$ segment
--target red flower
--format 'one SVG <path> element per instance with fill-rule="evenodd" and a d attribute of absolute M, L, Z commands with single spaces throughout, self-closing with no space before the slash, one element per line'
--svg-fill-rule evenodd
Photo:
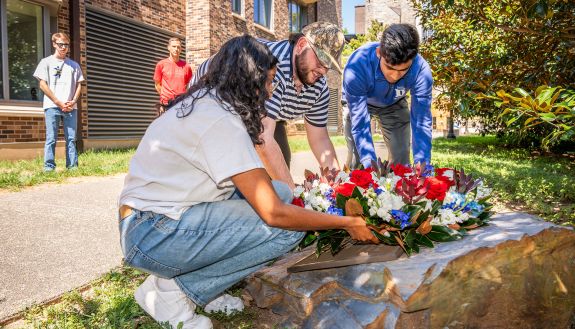
<path fill-rule="evenodd" d="M 299 197 L 292 199 L 292 204 L 304 208 L 305 206 L 303 199 L 302 199 Z"/>
<path fill-rule="evenodd" d="M 449 177 L 445 175 L 445 172 L 448 171 L 452 171 L 453 173 L 455 172 L 453 169 L 449 168 L 435 168 L 434 171 L 435 169 L 436 178 L 441 180 L 449 184 L 450 187 L 456 183 Z"/>
<path fill-rule="evenodd" d="M 402 177 L 406 174 L 408 173 L 412 173 L 413 172 L 412 168 L 401 164 L 393 164 L 395 165 L 391 165 L 391 169 L 392 169 L 395 175 Z"/>
<path fill-rule="evenodd" d="M 431 200 L 436 200 L 443 201 L 445 197 L 447 191 L 450 185 L 449 180 L 441 179 L 438 177 L 427 177 L 425 181 L 426 187 L 427 185 L 427 190 L 426 197 Z"/>
<path fill-rule="evenodd" d="M 344 196 L 349 197 L 351 196 L 356 185 L 351 183 L 344 183 L 334 187 L 334 197 L 338 195 L 336 194 L 340 194 Z"/>
<path fill-rule="evenodd" d="M 356 185 L 365 189 L 369 188 L 370 185 L 375 185 L 372 178 L 370 171 L 364 170 L 355 170 L 351 172 L 350 177 L 350 181 L 356 184 Z"/>

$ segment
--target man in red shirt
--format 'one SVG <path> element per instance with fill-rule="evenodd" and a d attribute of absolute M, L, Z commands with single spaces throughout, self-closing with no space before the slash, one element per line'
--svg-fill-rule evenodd
<path fill-rule="evenodd" d="M 185 92 L 188 84 L 192 77 L 192 69 L 185 61 L 180 59 L 180 54 L 182 49 L 180 40 L 177 38 L 170 38 L 168 41 L 168 45 L 169 57 L 158 62 L 156 66 L 154 75 L 155 87 L 160 97 L 160 105 L 158 111 L 158 116 L 164 113 L 167 104 L 177 96 Z"/>

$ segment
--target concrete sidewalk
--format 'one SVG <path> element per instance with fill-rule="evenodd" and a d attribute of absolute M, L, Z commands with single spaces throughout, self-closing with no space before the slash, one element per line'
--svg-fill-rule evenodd
<path fill-rule="evenodd" d="M 121 263 L 121 254 L 116 217 L 116 200 L 123 183 L 123 175 L 108 177 L 76 179 L 64 184 L 48 184 L 27 189 L 20 192 L 0 192 L 0 249 L 2 255 L 0 259 L 0 321 L 34 303 L 42 302 L 90 282 Z"/>
<path fill-rule="evenodd" d="M 47 184 L 17 192 L 0 192 L 0 252 L 0 322 L 10 316 L 35 303 L 40 303 L 55 297 L 63 293 L 86 284 L 121 264 L 122 255 L 120 248 L 116 217 L 117 198 L 122 188 L 124 175 L 118 175 L 109 177 L 87 177 L 71 180 L 63 184 Z M 291 172 L 296 183 L 304 182 L 304 169 L 319 172 L 318 164 L 311 152 L 300 152 L 292 154 Z M 346 147 L 340 147 L 335 150 L 342 165 L 346 156 Z"/>

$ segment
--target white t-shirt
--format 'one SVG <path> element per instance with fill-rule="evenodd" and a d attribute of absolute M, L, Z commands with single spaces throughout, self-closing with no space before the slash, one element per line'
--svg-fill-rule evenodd
<path fill-rule="evenodd" d="M 46 82 L 58 100 L 65 102 L 73 100 L 76 89 L 77 83 L 85 80 L 81 68 L 78 63 L 68 58 L 63 59 L 59 59 L 52 55 L 41 60 L 36 69 L 33 76 Z M 43 104 L 44 109 L 55 107 L 57 107 L 51 99 L 44 95 Z M 74 104 L 74 109 L 77 109 L 77 104 Z"/>
<path fill-rule="evenodd" d="M 119 205 L 127 205 L 135 209 L 163 214 L 174 219 L 178 219 L 190 207 L 199 203 L 226 200 L 233 194 L 235 187 L 230 178 L 237 174 L 257 168 L 264 167 L 240 117 L 234 113 L 226 110 L 209 94 L 195 102 L 193 113 L 180 119 L 175 115 L 182 102 L 178 103 L 171 109 L 157 119 L 149 126 L 130 163 L 129 172 L 125 179 L 124 187 L 119 199 Z M 189 96 L 183 103 L 192 103 Z"/>

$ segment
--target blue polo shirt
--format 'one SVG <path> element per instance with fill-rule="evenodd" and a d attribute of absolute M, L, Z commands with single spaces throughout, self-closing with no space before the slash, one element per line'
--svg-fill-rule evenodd
<path fill-rule="evenodd" d="M 343 91 L 348 104 L 351 121 L 351 131 L 359 156 L 360 162 L 366 167 L 371 166 L 371 160 L 376 158 L 370 127 L 370 117 L 367 105 L 386 107 L 395 103 L 404 98 L 409 90 L 411 95 L 411 105 L 410 118 L 411 123 L 413 156 L 415 163 L 420 162 L 430 163 L 431 153 L 432 125 L 431 104 L 433 79 L 428 63 L 418 54 L 413 60 L 412 64 L 405 76 L 395 83 L 390 83 L 386 80 L 380 67 L 380 59 L 375 52 L 380 43 L 375 42 L 364 45 L 352 53 L 344 70 L 343 79 Z"/>

